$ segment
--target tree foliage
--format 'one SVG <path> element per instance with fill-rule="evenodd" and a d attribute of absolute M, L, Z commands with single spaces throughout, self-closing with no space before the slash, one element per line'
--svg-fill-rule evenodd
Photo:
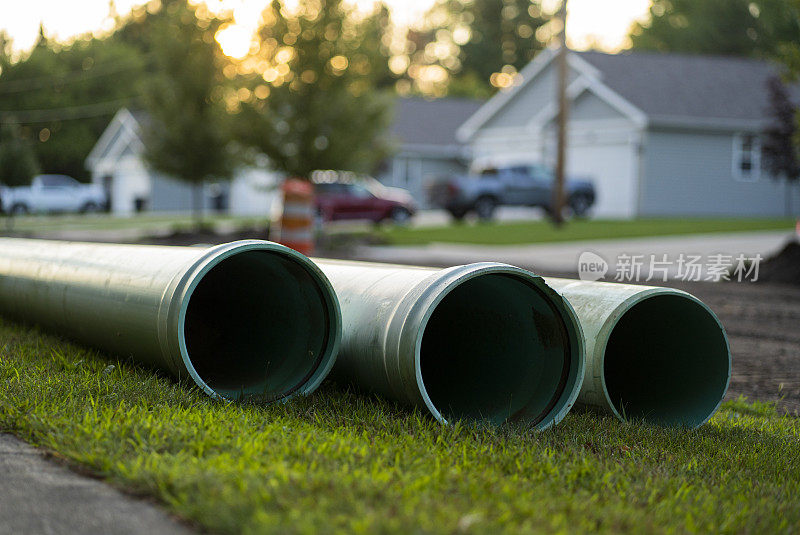
<path fill-rule="evenodd" d="M 264 10 L 258 36 L 258 51 L 239 66 L 239 70 L 250 73 L 244 76 L 246 87 L 229 91 L 225 98 L 230 110 L 238 113 L 239 137 L 243 144 L 251 146 L 269 156 L 275 166 L 291 175 L 306 177 L 317 168 L 370 172 L 387 155 L 388 145 L 383 133 L 390 118 L 390 96 L 375 90 L 375 86 L 388 77 L 385 57 L 381 50 L 381 41 L 388 19 L 385 8 L 366 15 L 358 12 L 352 4 L 337 0 L 301 0 L 294 10 L 275 0 Z"/>
<path fill-rule="evenodd" d="M 634 24 L 631 34 L 632 48 L 665 52 L 730 55 L 760 57 L 774 57 L 780 55 L 782 46 L 800 41 L 800 11 L 796 0 L 653 0 L 648 21 Z"/>
<path fill-rule="evenodd" d="M 763 133 L 762 152 L 765 168 L 774 176 L 790 181 L 797 181 L 800 177 L 800 155 L 798 149 L 799 144 L 797 122 L 797 106 L 791 101 L 786 86 L 778 76 L 768 79 L 766 90 L 768 91 L 770 104 L 769 113 L 772 120 Z"/>
<path fill-rule="evenodd" d="M 235 161 L 230 148 L 230 132 L 226 114 L 217 95 L 223 82 L 222 71 L 225 59 L 214 37 L 222 21 L 209 15 L 199 18 L 195 8 L 184 0 L 166 0 L 159 11 L 149 18 L 148 43 L 151 49 L 154 68 L 145 85 L 143 99 L 149 118 L 143 129 L 146 161 L 156 170 L 195 185 L 195 212 L 199 215 L 200 209 L 199 187 L 205 180 L 230 178 Z"/>
<path fill-rule="evenodd" d="M 4 43 L 0 52 L 0 123 L 16 122 L 20 125 L 19 134 L 29 140 L 43 171 L 68 174 L 84 180 L 88 175 L 84 165 L 85 158 L 117 109 L 134 101 L 137 95 L 137 84 L 142 72 L 144 60 L 136 50 L 121 43 L 91 38 L 79 39 L 69 46 L 64 46 L 46 39 L 42 32 L 36 46 L 23 58 L 17 61 L 11 60 L 7 39 L 0 39 Z"/>
<path fill-rule="evenodd" d="M 393 47 L 390 63 L 394 68 L 395 74 L 403 78 L 398 85 L 401 90 L 412 91 L 440 96 L 445 94 L 474 97 L 488 97 L 495 89 L 510 85 L 516 72 L 523 68 L 545 44 L 550 28 L 537 0 L 438 0 L 422 22 L 408 32 L 402 45 Z"/>
<path fill-rule="evenodd" d="M 17 186 L 30 184 L 31 180 L 39 171 L 39 165 L 31 141 L 23 136 L 19 125 L 11 123 L 0 125 L 0 183 L 7 186 Z"/>

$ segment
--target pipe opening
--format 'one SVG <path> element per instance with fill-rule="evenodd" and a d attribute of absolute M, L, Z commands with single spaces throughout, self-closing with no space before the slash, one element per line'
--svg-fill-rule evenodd
<path fill-rule="evenodd" d="M 663 425 L 683 425 L 695 427 L 703 423 L 715 411 L 726 391 L 730 369 L 729 352 L 725 334 L 714 315 L 698 302 L 679 295 L 654 295 L 635 304 L 620 317 L 610 334 L 604 357 L 604 377 L 608 398 L 620 415 Z"/>
<path fill-rule="evenodd" d="M 320 283 L 302 264 L 278 252 L 265 250 L 247 250 L 223 259 L 206 273 L 191 293 L 187 307 L 184 326 L 185 346 L 192 365 L 202 380 L 221 396 L 232 399 L 256 395 L 270 401 L 288 396 L 303 386 L 314 374 L 328 355 L 330 320 L 329 304 Z"/>
<path fill-rule="evenodd" d="M 424 388 L 433 404 L 445 418 L 481 420 L 497 424 L 510 420 L 539 423 L 562 398 L 570 370 L 572 351 L 562 316 L 534 284 L 518 276 L 507 274 L 483 274 L 470 279 L 451 290 L 434 309 L 422 333 L 419 361 Z"/>

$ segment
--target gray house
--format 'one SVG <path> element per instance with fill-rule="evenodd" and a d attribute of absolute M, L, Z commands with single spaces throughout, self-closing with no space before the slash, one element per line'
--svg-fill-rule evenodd
<path fill-rule="evenodd" d="M 595 52 L 571 52 L 568 58 L 570 112 L 568 130 L 567 173 L 592 178 L 598 193 L 595 215 L 605 217 L 672 216 L 784 216 L 790 194 L 794 213 L 800 213 L 800 189 L 769 177 L 761 166 L 760 133 L 768 123 L 766 80 L 778 71 L 767 62 L 739 58 L 631 53 L 612 55 Z M 489 100 L 457 130 L 457 139 L 468 146 L 475 166 L 483 166 L 525 161 L 555 162 L 556 85 L 554 51 L 546 50 L 520 72 L 519 82 Z"/>
<path fill-rule="evenodd" d="M 395 104 L 393 121 L 390 127 L 390 135 L 394 140 L 397 151 L 377 177 L 384 185 L 407 188 L 420 203 L 425 203 L 425 186 L 430 180 L 438 175 L 461 173 L 467 170 L 469 160 L 467 147 L 456 139 L 456 129 L 482 106 L 483 101 L 457 98 L 443 98 L 432 100 L 420 98 L 398 98 Z"/>

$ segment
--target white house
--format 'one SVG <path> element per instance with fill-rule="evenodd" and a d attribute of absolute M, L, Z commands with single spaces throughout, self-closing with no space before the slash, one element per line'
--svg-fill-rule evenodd
<path fill-rule="evenodd" d="M 190 210 L 192 206 L 191 186 L 154 171 L 146 166 L 143 156 L 144 145 L 141 137 L 141 126 L 148 120 L 145 114 L 122 108 L 116 113 L 85 161 L 94 183 L 103 185 L 109 197 L 111 213 L 125 215 L 144 210 L 177 212 Z M 259 168 L 244 168 L 237 171 L 230 182 L 208 183 L 204 185 L 204 209 L 225 211 L 235 215 L 273 215 L 279 207 L 278 187 L 283 177 L 279 173 L 267 170 L 266 162 Z"/>
<path fill-rule="evenodd" d="M 596 52 L 569 52 L 568 96 L 570 103 L 568 130 L 567 174 L 592 178 L 598 194 L 594 214 L 601 217 L 672 216 L 785 216 L 789 197 L 794 214 L 800 213 L 800 187 L 792 187 L 762 172 L 759 136 L 768 123 L 766 81 L 778 71 L 768 62 L 739 58 L 643 53 L 604 54 Z M 494 96 L 457 129 L 458 140 L 468 146 L 474 165 L 535 161 L 551 164 L 555 161 L 556 77 L 555 51 L 545 50 L 520 72 L 519 82 Z"/>
<path fill-rule="evenodd" d="M 395 154 L 385 162 L 376 178 L 387 185 L 407 188 L 424 206 L 426 182 L 434 176 L 466 171 L 468 164 L 467 148 L 455 139 L 456 128 L 481 106 L 482 101 L 452 98 L 431 100 L 420 98 L 398 98 L 395 103 L 393 120 L 389 129 L 389 136 L 395 144 Z M 87 168 L 91 171 L 93 183 L 103 184 L 111 200 L 111 212 L 117 214 L 131 214 L 138 210 L 181 211 L 191 209 L 190 186 L 150 170 L 143 159 L 144 145 L 140 136 L 141 126 L 149 119 L 144 112 L 132 112 L 123 108 L 117 112 L 87 158 Z M 223 199 L 224 208 L 232 214 L 243 215 L 274 214 L 280 207 L 276 189 L 283 177 L 280 173 L 266 171 L 269 162 L 265 158 L 259 167 L 238 170 L 232 181 L 205 185 L 205 207 L 213 210 L 215 199 Z"/>

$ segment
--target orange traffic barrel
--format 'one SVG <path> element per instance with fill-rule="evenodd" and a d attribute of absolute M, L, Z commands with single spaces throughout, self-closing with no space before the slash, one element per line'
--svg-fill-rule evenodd
<path fill-rule="evenodd" d="M 305 180 L 297 178 L 289 178 L 284 181 L 282 188 L 284 202 L 280 228 L 280 237 L 279 242 L 306 255 L 312 254 L 314 247 L 314 189 L 312 184 Z"/>

